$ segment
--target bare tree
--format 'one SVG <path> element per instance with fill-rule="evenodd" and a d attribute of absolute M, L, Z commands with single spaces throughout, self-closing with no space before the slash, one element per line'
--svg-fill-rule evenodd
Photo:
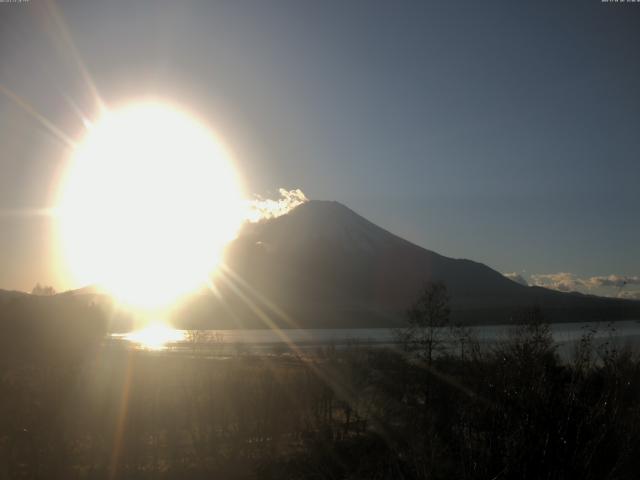
<path fill-rule="evenodd" d="M 470 326 L 459 323 L 454 323 L 449 326 L 449 332 L 453 354 L 459 354 L 460 360 L 475 358 L 479 357 L 481 353 L 480 344 L 475 331 Z"/>
<path fill-rule="evenodd" d="M 435 353 L 443 347 L 446 340 L 447 333 L 444 327 L 448 326 L 450 322 L 449 296 L 445 285 L 440 282 L 429 282 L 423 289 L 417 300 L 407 312 L 408 326 L 398 332 L 399 340 L 406 350 L 414 353 L 431 365 Z"/>
<path fill-rule="evenodd" d="M 204 330 L 191 329 L 186 331 L 185 335 L 185 339 L 186 343 L 190 345 L 193 354 L 195 355 L 200 347 L 204 346 L 210 343 L 211 339 L 211 332 Z"/>
<path fill-rule="evenodd" d="M 56 294 L 56 291 L 52 286 L 42 285 L 38 282 L 35 287 L 32 289 L 31 293 L 32 295 L 45 296 L 52 296 Z"/>

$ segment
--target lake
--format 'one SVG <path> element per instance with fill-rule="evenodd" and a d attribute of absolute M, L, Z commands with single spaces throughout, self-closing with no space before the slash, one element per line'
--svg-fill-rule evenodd
<path fill-rule="evenodd" d="M 289 329 L 276 331 L 264 329 L 256 330 L 208 330 L 199 332 L 200 337 L 190 341 L 188 331 L 181 331 L 186 340 L 171 343 L 172 348 L 184 348 L 195 343 L 214 350 L 219 354 L 231 354 L 239 351 L 266 352 L 279 352 L 291 344 L 296 349 L 306 349 L 322 347 L 330 347 L 343 348 L 354 345 L 391 346 L 397 343 L 395 336 L 395 329 L 385 328 L 374 328 L 370 329 Z M 630 320 L 613 322 L 558 323 L 550 325 L 553 337 L 562 350 L 567 350 L 586 333 L 593 330 L 596 343 L 601 343 L 609 340 L 620 346 L 640 343 L 640 321 Z M 476 338 L 483 344 L 491 344 L 508 339 L 510 331 L 514 329 L 514 325 L 491 325 L 470 327 Z M 122 340 L 122 335 L 113 337 Z"/>

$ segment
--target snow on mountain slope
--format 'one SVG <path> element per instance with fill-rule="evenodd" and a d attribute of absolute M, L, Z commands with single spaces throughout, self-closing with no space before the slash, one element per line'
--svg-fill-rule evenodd
<path fill-rule="evenodd" d="M 545 306 L 552 319 L 569 320 L 576 316 L 627 315 L 630 304 L 612 300 L 566 294 L 519 285 L 487 266 L 470 260 L 448 258 L 413 244 L 375 225 L 340 203 L 327 201 L 310 201 L 298 207 L 287 215 L 245 226 L 239 236 L 228 249 L 226 261 L 229 271 L 226 282 L 217 281 L 220 300 L 201 301 L 197 323 L 209 318 L 235 318 L 241 325 L 260 326 L 264 321 L 256 311 L 274 313 L 269 304 L 286 313 L 298 326 L 317 327 L 390 326 L 402 321 L 404 313 L 427 281 L 440 281 L 446 283 L 451 299 L 454 319 L 474 323 L 508 322 L 517 310 L 536 305 Z M 219 303 L 213 314 L 211 303 Z"/>
<path fill-rule="evenodd" d="M 245 225 L 236 240 L 228 247 L 223 268 L 214 278 L 215 291 L 194 295 L 174 313 L 175 324 L 187 328 L 270 328 L 274 326 L 315 328 L 344 327 L 384 327 L 401 325 L 407 310 L 427 282 L 438 281 L 446 284 L 451 300 L 453 320 L 468 323 L 510 323 L 520 310 L 536 305 L 541 307 L 550 321 L 608 320 L 626 318 L 640 318 L 640 302 L 558 292 L 536 287 L 526 287 L 510 280 L 488 266 L 470 260 L 449 258 L 411 243 L 372 223 L 340 203 L 328 201 L 309 201 L 282 216 Z M 89 288 L 76 293 L 94 304 L 97 296 L 110 310 L 110 318 L 116 320 L 116 309 Z M 114 323 L 125 325 L 126 318 Z"/>

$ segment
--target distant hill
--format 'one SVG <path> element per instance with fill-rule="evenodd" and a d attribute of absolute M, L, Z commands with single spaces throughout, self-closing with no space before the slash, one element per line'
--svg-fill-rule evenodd
<path fill-rule="evenodd" d="M 245 225 L 239 236 L 229 247 L 226 256 L 227 272 L 216 280 L 217 294 L 195 295 L 175 317 L 182 324 L 214 328 L 247 327 L 266 327 L 271 321 L 280 326 L 323 327 L 375 327 L 400 325 L 407 307 L 414 301 L 423 285 L 429 281 L 441 281 L 447 285 L 451 298 L 453 320 L 472 324 L 509 322 L 522 309 L 538 304 L 551 321 L 609 320 L 640 317 L 640 302 L 553 291 L 537 287 L 527 287 L 514 282 L 487 266 L 470 260 L 449 258 L 411 243 L 375 225 L 340 203 L 328 201 L 310 201 L 281 217 Z"/>
<path fill-rule="evenodd" d="M 640 301 L 607 298 L 577 293 L 564 293 L 538 287 L 527 287 L 513 281 L 487 266 L 470 260 L 449 258 L 411 243 L 375 225 L 340 203 L 328 201 L 309 201 L 283 216 L 245 225 L 237 238 L 227 249 L 224 266 L 214 279 L 215 291 L 204 291 L 194 294 L 173 312 L 174 325 L 184 328 L 265 328 L 274 327 L 331 328 L 387 327 L 402 325 L 408 307 L 414 302 L 423 286 L 430 281 L 445 282 L 450 296 L 453 320 L 469 324 L 492 324 L 513 322 L 522 310 L 539 305 L 549 322 L 632 319 L 640 319 Z M 105 315 L 109 331 L 123 331 L 132 328 L 134 317 L 94 285 L 48 297 L 40 297 L 21 292 L 0 290 L 0 311 L 17 302 L 24 305 L 36 305 L 40 313 L 50 309 L 63 312 L 68 304 L 98 307 Z"/>
<path fill-rule="evenodd" d="M 35 321 L 49 321 L 56 317 L 58 324 L 64 323 L 65 317 L 71 326 L 75 322 L 83 322 L 82 315 L 69 314 L 69 312 L 83 311 L 88 308 L 92 315 L 104 322 L 107 328 L 112 331 L 127 331 L 131 329 L 133 321 L 130 313 L 118 308 L 118 303 L 112 298 L 95 286 L 89 286 L 78 289 L 67 291 L 53 295 L 35 295 L 20 291 L 10 291 L 0 289 L 0 322 L 7 322 L 17 317 L 10 312 L 21 311 L 21 315 L 25 312 L 30 312 L 29 319 Z M 99 316 L 96 311 L 100 312 Z"/>
<path fill-rule="evenodd" d="M 24 297 L 30 295 L 24 292 L 13 290 L 4 290 L 0 289 L 0 303 L 12 299 Z"/>
<path fill-rule="evenodd" d="M 6 366 L 7 362 L 22 365 L 35 361 L 47 363 L 55 359 L 68 359 L 81 356 L 96 347 L 101 341 L 108 329 L 105 311 L 79 297 L 70 296 L 61 294 L 57 295 L 41 296 L 18 292 L 0 291 L 0 364 Z"/>

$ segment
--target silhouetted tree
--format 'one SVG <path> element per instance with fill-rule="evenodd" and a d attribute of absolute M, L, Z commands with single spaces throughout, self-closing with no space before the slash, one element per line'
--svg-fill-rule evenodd
<path fill-rule="evenodd" d="M 42 285 L 38 282 L 35 287 L 32 289 L 31 293 L 32 295 L 47 296 L 52 296 L 56 294 L 56 291 L 52 286 Z"/>
<path fill-rule="evenodd" d="M 454 350 L 454 355 L 459 353 L 459 358 L 463 360 L 467 357 L 476 358 L 481 354 L 480 347 L 476 334 L 470 326 L 459 323 L 457 323 L 450 325 L 449 332 Z"/>
<path fill-rule="evenodd" d="M 200 347 L 204 346 L 211 343 L 212 337 L 211 333 L 205 330 L 192 329 L 185 331 L 185 342 L 189 345 L 191 349 L 193 354 L 195 355 Z"/>
<path fill-rule="evenodd" d="M 399 340 L 407 351 L 414 353 L 431 365 L 434 355 L 444 345 L 446 333 L 443 327 L 447 327 L 450 322 L 450 315 L 449 298 L 446 287 L 442 282 L 430 282 L 424 288 L 417 300 L 407 312 L 408 326 L 398 332 Z"/>

